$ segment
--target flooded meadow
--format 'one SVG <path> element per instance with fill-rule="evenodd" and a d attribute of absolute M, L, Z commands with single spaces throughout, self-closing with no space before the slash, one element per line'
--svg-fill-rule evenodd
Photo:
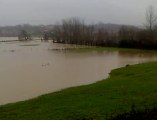
<path fill-rule="evenodd" d="M 137 52 L 117 51 L 103 51 L 99 52 L 97 51 L 81 52 L 73 51 L 72 48 L 81 48 L 86 46 L 81 46 L 61 44 L 54 43 L 51 41 L 43 42 L 39 40 L 31 40 L 33 41 L 21 42 L 17 41 L 11 42 L 1 42 L 0 45 L 0 104 L 5 104 L 14 102 L 21 101 L 36 97 L 40 95 L 60 90 L 70 87 L 88 84 L 96 82 L 101 80 L 107 78 L 111 70 L 116 68 L 123 67 L 129 64 L 134 64 L 157 60 L 157 52 L 135 51 Z M 16 39 L 17 38 L 12 38 L 12 40 Z M 11 40 L 11 38 L 7 39 Z M 1 39 L 5 38 L 0 38 Z"/>

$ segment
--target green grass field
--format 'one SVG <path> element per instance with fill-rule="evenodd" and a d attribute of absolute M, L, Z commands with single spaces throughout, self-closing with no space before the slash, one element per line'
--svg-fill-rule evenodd
<path fill-rule="evenodd" d="M 0 120 L 105 120 L 107 115 L 111 114 L 115 115 L 132 110 L 131 109 L 132 105 L 135 105 L 137 109 L 141 110 L 147 107 L 150 108 L 157 107 L 157 62 L 152 62 L 150 63 L 140 64 L 118 69 L 112 71 L 109 78 L 93 84 L 77 87 L 66 89 L 62 91 L 41 96 L 37 98 L 31 100 L 5 105 L 0 107 Z"/>

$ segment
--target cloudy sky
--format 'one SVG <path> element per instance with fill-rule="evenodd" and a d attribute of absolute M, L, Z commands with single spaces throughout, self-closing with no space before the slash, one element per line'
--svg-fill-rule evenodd
<path fill-rule="evenodd" d="M 148 6 L 153 5 L 156 10 L 157 8 L 157 0 L 0 0 L 0 26 L 8 25 L 25 24 L 23 23 L 36 24 L 53 24 L 65 18 L 76 17 L 83 18 L 86 22 L 91 23 L 103 22 L 106 23 L 128 24 L 133 25 L 141 25 L 144 23 L 146 8 L 148 8 Z"/>

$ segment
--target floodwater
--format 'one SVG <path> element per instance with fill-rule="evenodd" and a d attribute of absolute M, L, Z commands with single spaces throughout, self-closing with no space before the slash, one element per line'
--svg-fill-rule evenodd
<path fill-rule="evenodd" d="M 64 88 L 81 85 L 93 83 L 100 80 L 107 78 L 111 70 L 117 68 L 122 67 L 128 64 L 133 64 L 157 60 L 157 52 L 146 52 L 142 51 L 130 52 L 123 52 L 117 51 L 113 52 L 109 51 L 99 52 L 94 51 L 90 52 L 76 52 L 69 50 L 62 50 L 66 48 L 83 47 L 81 46 L 71 45 L 55 44 L 50 41 L 48 42 L 42 42 L 38 40 L 34 41 L 26 42 L 8 42 L 0 43 L 0 105 L 4 104 L 25 100 L 36 97 L 40 95 L 64 89 Z"/>

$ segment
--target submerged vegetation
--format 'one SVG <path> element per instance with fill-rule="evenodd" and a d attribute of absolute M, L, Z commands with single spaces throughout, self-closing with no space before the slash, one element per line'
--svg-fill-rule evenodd
<path fill-rule="evenodd" d="M 100 52 L 109 51 L 118 51 L 131 52 L 135 52 L 133 51 L 138 52 L 142 50 L 138 49 L 125 48 L 111 47 L 89 47 L 91 48 L 87 47 L 83 47 L 85 48 L 74 48 L 71 50 L 78 52 L 85 52 L 96 51 Z M 144 50 L 147 51 L 148 53 L 148 50 Z M 143 49 L 142 51 L 144 51 Z M 149 52 L 151 52 L 150 50 Z"/>
<path fill-rule="evenodd" d="M 41 44 L 22 44 L 24 45 L 19 45 L 22 46 L 39 46 Z"/>
<path fill-rule="evenodd" d="M 150 63 L 146 63 L 137 65 L 129 66 L 123 68 L 117 69 L 112 71 L 109 78 L 105 80 L 89 85 L 71 88 L 63 90 L 58 92 L 45 95 L 39 97 L 34 99 L 22 102 L 17 102 L 19 103 L 5 105 L 0 107 L 0 119 L 3 120 L 66 120 L 104 120 L 120 114 L 128 112 L 132 110 L 133 104 L 136 108 L 136 110 L 151 109 L 157 106 L 157 77 L 156 73 L 157 69 L 157 62 L 152 62 Z"/>

